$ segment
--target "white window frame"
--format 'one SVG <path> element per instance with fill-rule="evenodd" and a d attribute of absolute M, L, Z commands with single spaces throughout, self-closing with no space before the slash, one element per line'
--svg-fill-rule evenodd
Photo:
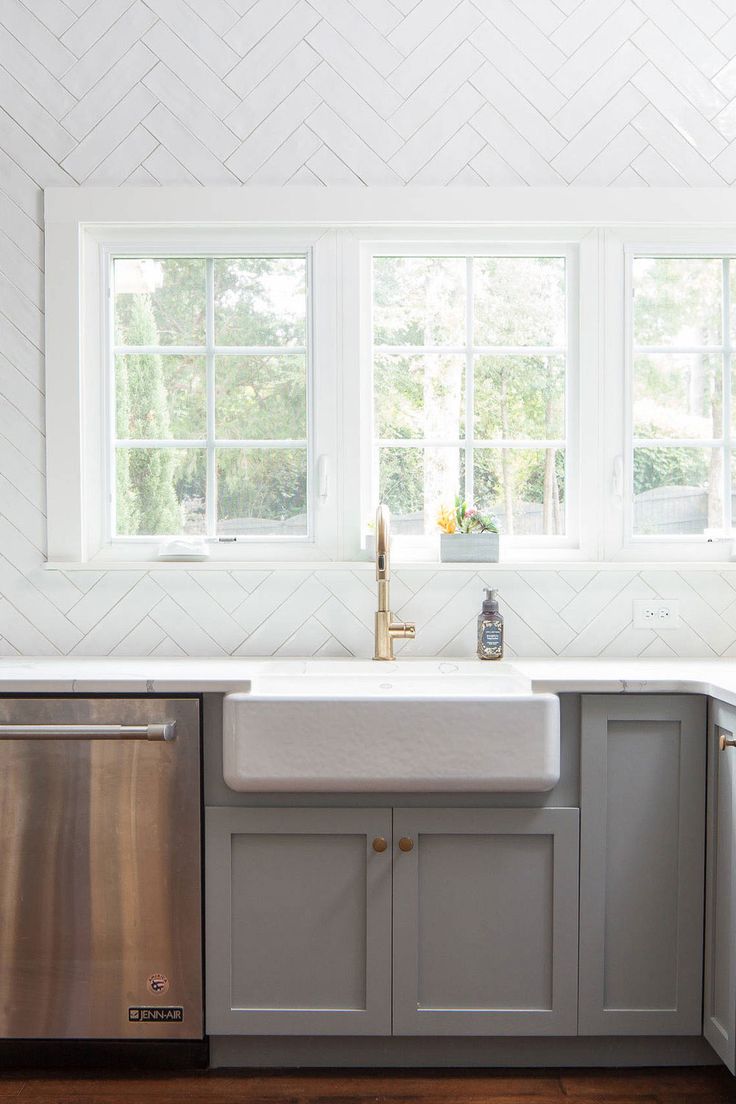
<path fill-rule="evenodd" d="M 116 350 L 132 355 L 139 351 L 133 346 L 117 347 L 114 336 L 114 291 L 112 273 L 114 260 L 128 257 L 204 257 L 208 266 L 206 287 L 207 313 L 215 310 L 210 263 L 220 257 L 231 257 L 235 254 L 160 245 L 159 249 L 155 241 L 147 240 L 139 246 L 116 247 L 108 242 L 101 243 L 102 283 L 103 303 L 108 304 L 104 329 L 105 365 L 103 376 L 103 405 L 108 437 L 103 476 L 103 502 L 107 504 L 103 519 L 103 543 L 128 549 L 132 545 L 140 545 L 148 552 L 168 539 L 181 537 L 181 534 L 160 534 L 155 537 L 117 534 L 115 530 L 116 502 L 114 476 L 116 469 L 115 453 L 121 444 L 137 447 L 205 448 L 207 455 L 207 481 L 206 492 L 208 537 L 203 538 L 212 552 L 225 543 L 259 546 L 274 544 L 280 550 L 292 544 L 315 544 L 315 481 L 313 477 L 316 436 L 314 341 L 314 255 L 319 242 L 312 242 L 298 249 L 280 248 L 240 249 L 237 255 L 265 257 L 296 256 L 305 258 L 307 284 L 306 345 L 300 348 L 306 360 L 306 400 L 307 422 L 305 439 L 295 442 L 276 439 L 272 443 L 229 440 L 225 447 L 215 436 L 214 411 L 215 360 L 218 355 L 238 355 L 225 346 L 215 346 L 213 332 L 206 331 L 204 344 L 195 351 L 194 347 L 158 346 L 155 351 L 162 355 L 175 355 L 177 349 L 186 348 L 188 355 L 197 355 L 206 361 L 207 427 L 205 438 L 196 442 L 166 441 L 123 441 L 117 437 L 115 423 L 114 388 Z M 216 536 L 217 522 L 217 504 L 215 488 L 215 449 L 219 448 L 307 448 L 307 531 L 305 535 L 283 536 L 238 535 L 226 538 Z M 274 355 L 288 355 L 294 351 L 291 346 L 284 346 Z M 325 396 L 320 393 L 320 406 Z"/>
<path fill-rule="evenodd" d="M 611 323 L 610 332 L 617 336 L 621 330 L 623 369 L 623 389 L 617 355 L 610 347 L 606 372 L 607 391 L 612 395 L 617 386 L 622 396 L 618 433 L 622 448 L 612 458 L 608 500 L 609 504 L 608 559 L 630 562 L 724 562 L 732 559 L 736 534 L 732 528 L 674 537 L 635 534 L 633 530 L 634 516 L 634 440 L 633 395 L 634 356 L 633 307 L 633 262 L 636 257 L 736 257 L 736 234 L 733 227 L 724 227 L 716 239 L 712 230 L 699 227 L 687 228 L 674 226 L 666 230 L 650 226 L 644 233 L 609 233 L 608 264 L 619 275 L 613 283 L 622 288 L 618 326 Z M 724 329 L 723 337 L 724 363 L 724 427 L 727 423 L 727 402 L 730 392 L 725 380 L 731 350 L 728 331 Z M 667 443 L 698 447 L 701 441 L 679 441 Z M 725 458 L 731 453 L 731 465 L 735 457 L 726 437 Z M 728 463 L 724 467 L 724 481 L 729 479 Z"/>
<path fill-rule="evenodd" d="M 736 211 L 728 188 L 631 189 L 625 188 L 484 189 L 480 188 L 81 188 L 49 188 L 45 194 L 46 266 L 46 369 L 48 542 L 50 566 L 118 566 L 121 551 L 105 541 L 101 522 L 100 453 L 103 425 L 101 343 L 103 324 L 100 247 L 150 239 L 217 252 L 287 250 L 307 241 L 315 251 L 315 440 L 311 476 L 315 494 L 315 540 L 311 542 L 265 542 L 220 546 L 212 561 L 249 563 L 354 561 L 367 558 L 360 534 L 373 506 L 365 461 L 370 446 L 372 397 L 366 371 L 366 317 L 361 295 L 362 266 L 377 242 L 459 241 L 477 242 L 566 242 L 579 253 L 579 527 L 577 547 L 508 548 L 503 560 L 525 563 L 722 562 L 732 557 L 732 539 L 680 538 L 675 541 L 629 537 L 625 489 L 631 486 L 630 433 L 631 356 L 627 340 L 628 313 L 627 254 L 656 246 L 665 254 L 680 253 L 689 245 L 697 253 L 736 254 Z M 141 543 L 134 557 L 127 546 L 124 561 L 152 562 L 153 548 Z"/>
<path fill-rule="evenodd" d="M 370 520 L 370 510 L 378 495 L 378 474 L 375 450 L 372 321 L 372 271 L 374 258 L 382 256 L 457 256 L 465 258 L 489 256 L 562 256 L 566 263 L 566 382 L 564 443 L 566 458 L 565 502 L 566 530 L 565 535 L 537 536 L 500 536 L 504 558 L 531 559 L 567 557 L 581 552 L 581 541 L 591 539 L 587 532 L 584 538 L 581 514 L 580 425 L 580 272 L 581 250 L 586 251 L 587 230 L 548 230 L 542 235 L 520 228 L 474 233 L 472 237 L 453 231 L 435 234 L 380 231 L 362 232 L 360 245 L 361 344 L 361 360 L 363 425 L 361 461 L 363 471 L 362 490 L 363 526 Z M 397 554 L 406 558 L 437 559 L 438 537 L 405 537 L 397 538 Z M 469 408 L 466 412 L 466 438 L 460 447 L 472 449 L 472 420 Z M 544 443 L 529 440 L 523 447 L 543 449 Z M 468 346 L 461 350 L 469 361 L 475 354 Z M 466 402 L 473 401 L 468 391 Z"/>
<path fill-rule="evenodd" d="M 65 334 L 55 336 L 55 348 L 63 341 L 62 356 L 51 358 L 55 376 L 61 373 L 77 400 L 69 414 L 79 434 L 80 452 L 70 447 L 69 423 L 56 422 L 52 400 L 57 391 L 52 382 L 48 403 L 51 433 L 49 459 L 49 560 L 86 563 L 157 562 L 159 549 L 173 534 L 153 537 L 116 535 L 111 531 L 113 494 L 114 406 L 112 399 L 113 362 L 111 265 L 115 256 L 163 256 L 306 255 L 310 283 L 308 333 L 311 361 L 308 365 L 307 430 L 308 474 L 308 532 L 304 537 L 247 536 L 232 540 L 207 539 L 209 562 L 327 561 L 341 556 L 335 488 L 331 486 L 339 467 L 336 446 L 337 406 L 334 309 L 335 235 L 333 230 L 193 227 L 182 229 L 87 225 L 80 229 L 79 327 L 75 351 L 70 319 L 64 318 Z"/>

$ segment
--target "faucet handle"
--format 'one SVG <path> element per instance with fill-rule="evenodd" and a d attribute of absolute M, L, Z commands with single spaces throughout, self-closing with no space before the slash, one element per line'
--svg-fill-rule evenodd
<path fill-rule="evenodd" d="M 416 639 L 416 627 L 415 623 L 405 622 L 391 622 L 389 625 L 389 632 L 391 636 L 397 639 Z"/>
<path fill-rule="evenodd" d="M 382 503 L 377 507 L 376 518 L 376 579 L 380 582 L 388 582 L 390 571 L 390 512 L 387 506 Z"/>

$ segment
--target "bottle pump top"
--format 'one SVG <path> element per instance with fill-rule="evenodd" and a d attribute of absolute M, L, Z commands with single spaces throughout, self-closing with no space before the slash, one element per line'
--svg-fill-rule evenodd
<path fill-rule="evenodd" d="M 498 598 L 498 591 L 495 589 L 490 589 L 486 588 L 484 592 L 486 596 L 483 605 L 483 612 L 494 613 L 499 611 Z"/>

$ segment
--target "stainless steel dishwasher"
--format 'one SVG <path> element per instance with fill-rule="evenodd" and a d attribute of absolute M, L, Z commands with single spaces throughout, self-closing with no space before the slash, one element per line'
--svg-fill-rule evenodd
<path fill-rule="evenodd" d="M 192 698 L 4 698 L 0 698 L 0 1039 L 199 1039 L 203 1033 L 201 920 L 199 700 Z"/>

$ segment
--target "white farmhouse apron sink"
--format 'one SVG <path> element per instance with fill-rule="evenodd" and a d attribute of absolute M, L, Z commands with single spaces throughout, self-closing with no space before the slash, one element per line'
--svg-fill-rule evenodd
<path fill-rule="evenodd" d="M 559 699 L 554 694 L 532 693 L 530 682 L 510 665 L 429 661 L 381 663 L 315 661 L 305 664 L 301 673 L 274 673 L 275 664 L 262 676 L 253 676 L 250 692 L 228 694 L 223 701 L 223 763 L 225 783 L 235 791 L 311 792 L 429 792 L 434 791 L 507 792 L 548 791 L 558 782 L 560 769 Z"/>

